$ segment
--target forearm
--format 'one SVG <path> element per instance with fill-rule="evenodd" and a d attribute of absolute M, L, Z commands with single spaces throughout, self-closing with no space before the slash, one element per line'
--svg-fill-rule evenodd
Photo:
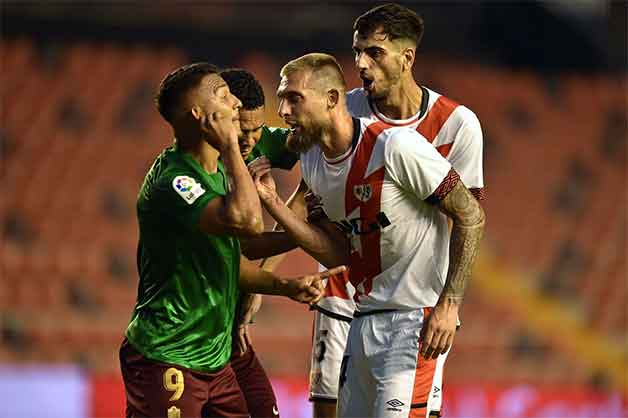
<path fill-rule="evenodd" d="M 261 204 L 257 195 L 256 187 L 240 154 L 238 144 L 236 143 L 222 151 L 221 158 L 232 181 L 232 185 L 231 189 L 225 198 L 225 217 L 235 224 L 241 224 L 252 232 L 260 234 L 264 228 L 261 208 Z"/>
<path fill-rule="evenodd" d="M 479 252 L 480 244 L 484 231 L 485 220 L 482 212 L 480 219 L 474 225 L 463 225 L 459 222 L 454 221 L 450 241 L 449 269 L 446 281 L 438 303 L 444 303 L 450 305 L 459 306 L 462 302 L 472 271 L 473 266 Z"/>
<path fill-rule="evenodd" d="M 284 293 L 282 289 L 286 287 L 287 279 L 280 278 L 271 272 L 265 271 L 253 265 L 249 262 L 242 260 L 240 267 L 240 277 L 239 284 L 241 292 L 250 293 L 255 293 L 271 295 L 280 295 Z"/>
<path fill-rule="evenodd" d="M 305 219 L 307 215 L 306 207 L 304 199 L 304 195 L 307 189 L 306 185 L 302 180 L 293 193 L 285 204 L 301 219 Z M 286 255 L 285 252 L 270 257 L 264 258 L 261 262 L 259 267 L 267 271 L 274 271 L 277 266 L 282 262 Z M 273 231 L 282 231 L 283 229 L 281 225 L 277 223 L 274 224 Z M 287 233 L 286 236 L 290 237 L 291 242 L 295 244 L 293 239 Z"/>
<path fill-rule="evenodd" d="M 297 245 L 292 237 L 288 234 L 282 231 L 274 231 L 270 232 L 265 232 L 261 235 L 241 240 L 242 244 L 242 253 L 250 260 L 254 260 L 267 257 L 270 257 L 287 252 L 297 247 Z"/>
<path fill-rule="evenodd" d="M 279 197 L 264 202 L 265 207 L 271 215 L 282 227 L 287 234 L 302 248 L 311 256 L 324 265 L 329 267 L 344 264 L 348 264 L 349 252 L 347 239 L 339 234 L 335 235 L 330 234 L 330 232 L 309 223 L 300 218 L 281 201 Z"/>

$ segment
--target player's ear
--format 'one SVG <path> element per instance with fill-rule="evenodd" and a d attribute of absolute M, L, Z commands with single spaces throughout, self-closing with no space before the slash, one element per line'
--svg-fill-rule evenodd
<path fill-rule="evenodd" d="M 339 102 L 340 98 L 340 94 L 338 90 L 336 89 L 329 89 L 327 93 L 327 105 L 330 109 L 335 107 Z"/>
<path fill-rule="evenodd" d="M 202 112 L 199 106 L 193 106 L 190 111 L 191 114 L 194 119 L 198 121 L 202 119 Z"/>
<path fill-rule="evenodd" d="M 411 71 L 415 60 L 415 56 L 416 52 L 415 48 L 408 47 L 403 50 L 401 55 L 402 59 L 402 67 L 404 71 Z"/>

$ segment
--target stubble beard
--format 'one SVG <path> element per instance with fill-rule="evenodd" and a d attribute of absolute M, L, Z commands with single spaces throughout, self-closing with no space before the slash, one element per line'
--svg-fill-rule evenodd
<path fill-rule="evenodd" d="M 308 130 L 300 134 L 295 134 L 290 132 L 287 138 L 286 143 L 287 148 L 292 152 L 303 153 L 309 150 L 317 141 L 321 135 L 320 128 L 315 130 Z"/>

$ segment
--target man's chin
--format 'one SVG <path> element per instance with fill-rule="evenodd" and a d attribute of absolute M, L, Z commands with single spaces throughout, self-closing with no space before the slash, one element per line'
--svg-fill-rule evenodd
<path fill-rule="evenodd" d="M 286 143 L 287 148 L 293 152 L 303 153 L 310 149 L 313 146 L 314 142 L 311 138 L 301 135 L 297 135 L 290 133 L 287 138 Z"/>

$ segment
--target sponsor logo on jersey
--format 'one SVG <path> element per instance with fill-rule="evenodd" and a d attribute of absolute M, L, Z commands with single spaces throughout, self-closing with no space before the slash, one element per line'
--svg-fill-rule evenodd
<path fill-rule="evenodd" d="M 355 185 L 353 189 L 354 194 L 357 199 L 363 202 L 367 202 L 372 196 L 373 192 L 372 190 L 372 186 L 369 184 L 362 184 L 358 185 Z"/>
<path fill-rule="evenodd" d="M 376 215 L 375 219 L 370 219 L 359 217 L 348 220 L 345 220 L 334 222 L 342 231 L 348 234 L 363 235 L 368 234 L 387 227 L 392 224 L 384 212 L 381 212 Z"/>
<path fill-rule="evenodd" d="M 194 179 L 190 177 L 186 176 L 178 176 L 173 179 L 172 185 L 174 189 L 188 204 L 192 204 L 201 196 L 206 192 L 201 185 Z"/>

